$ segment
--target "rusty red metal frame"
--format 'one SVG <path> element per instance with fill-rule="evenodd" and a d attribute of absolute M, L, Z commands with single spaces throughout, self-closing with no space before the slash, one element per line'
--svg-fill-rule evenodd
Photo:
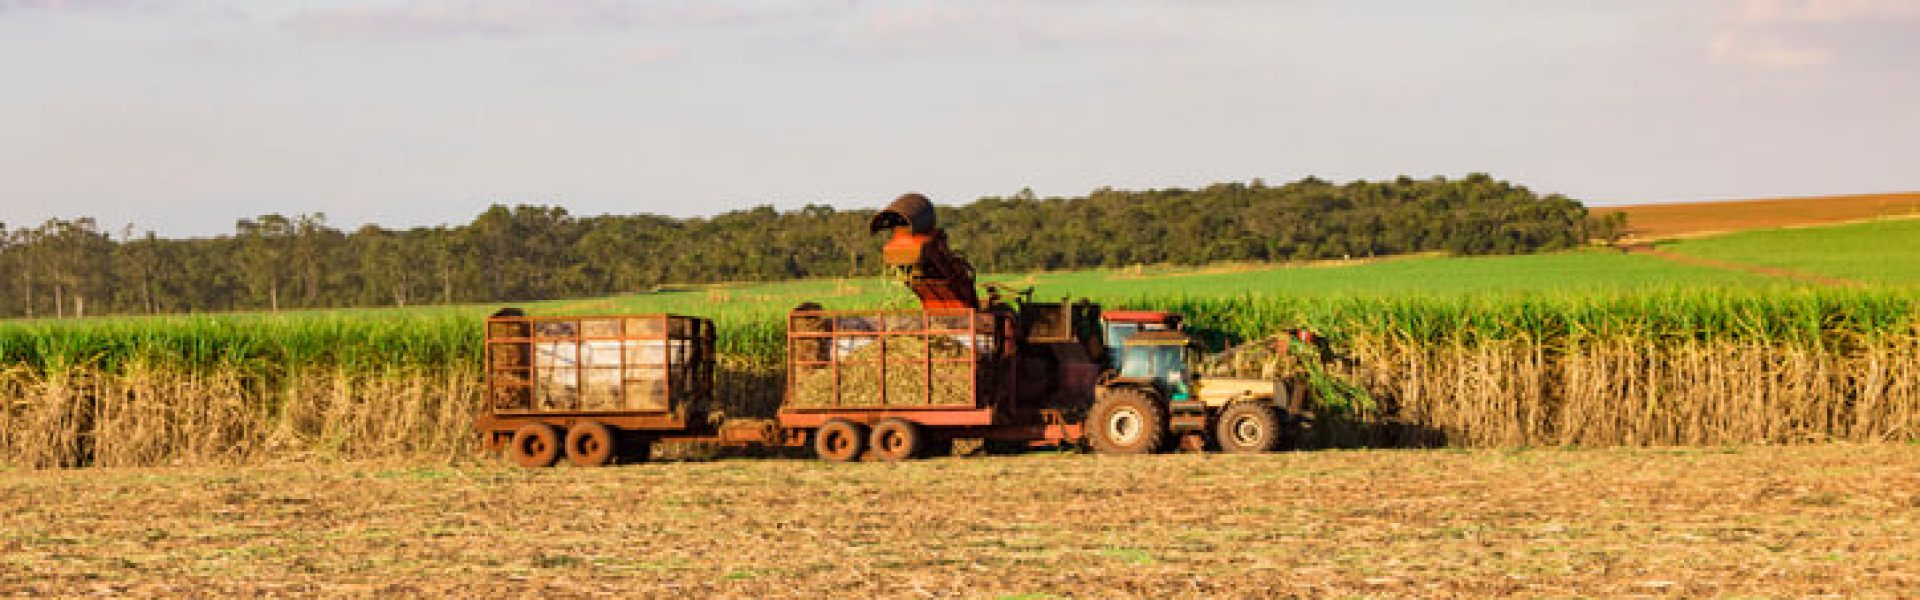
<path fill-rule="evenodd" d="M 511 316 L 486 319 L 486 404 L 475 425 L 482 431 L 510 430 L 531 422 L 543 422 L 564 427 L 587 419 L 623 429 L 652 430 L 686 429 L 694 411 L 712 405 L 715 329 L 709 319 L 669 314 L 631 314 L 627 315 Z M 580 409 L 540 410 L 535 395 L 541 377 L 536 345 L 545 342 L 572 342 L 574 390 L 586 391 L 589 371 L 618 369 L 622 397 L 631 374 L 641 369 L 660 369 L 664 380 L 665 409 Z M 626 345 L 621 344 L 616 367 L 591 367 L 581 364 L 581 347 L 597 341 L 661 341 L 663 355 L 660 363 L 634 364 L 628 361 Z M 501 410 L 495 405 L 503 390 L 511 389 L 527 398 L 526 409 Z M 582 323 L 608 320 L 619 322 L 619 333 L 590 335 Z M 542 335 L 541 324 L 570 323 L 574 335 L 558 336 Z M 508 366 L 497 360 L 499 353 L 517 346 L 525 363 Z M 503 329 L 517 329 L 525 335 L 501 335 Z M 635 322 L 655 322 L 653 327 L 634 327 Z"/>
<path fill-rule="evenodd" d="M 1002 360 L 1010 354 L 1007 315 L 997 311 L 981 311 L 964 308 L 937 308 L 923 310 L 841 311 L 813 310 L 795 311 L 789 314 L 787 399 L 778 417 L 782 427 L 813 428 L 835 418 L 866 423 L 886 418 L 900 418 L 930 426 L 964 427 L 993 425 L 997 407 L 981 394 L 982 361 Z M 919 406 L 888 404 L 886 338 L 917 337 L 926 344 L 926 352 L 921 358 L 925 376 L 918 387 L 921 398 L 933 398 L 935 366 L 967 364 L 967 395 L 973 400 L 969 405 Z M 795 386 L 803 367 L 825 367 L 834 373 L 833 406 L 794 406 Z M 839 389 L 843 365 L 872 365 L 878 367 L 877 396 L 869 402 L 850 404 Z M 874 360 L 842 361 L 842 339 L 871 339 L 880 345 L 879 356 Z M 935 358 L 931 343 L 935 337 L 966 335 L 964 357 Z M 827 360 L 810 359 L 800 349 L 801 340 L 822 340 L 828 347 Z M 880 326 L 874 330 L 847 331 L 838 327 L 844 318 L 869 319 Z M 798 323 L 816 318 L 831 324 L 825 331 L 809 331 Z M 919 321 L 917 327 L 895 328 L 902 319 Z M 942 320 L 963 325 L 944 326 Z"/>

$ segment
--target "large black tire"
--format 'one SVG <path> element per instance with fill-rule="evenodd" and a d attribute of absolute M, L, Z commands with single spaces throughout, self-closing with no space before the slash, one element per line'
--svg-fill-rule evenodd
<path fill-rule="evenodd" d="M 1213 437 L 1221 450 L 1227 453 L 1256 453 L 1273 451 L 1279 447 L 1283 435 L 1281 419 L 1273 407 L 1254 402 L 1241 402 L 1227 407 L 1216 421 Z"/>
<path fill-rule="evenodd" d="M 868 450 L 873 458 L 883 461 L 902 461 L 917 457 L 923 452 L 926 446 L 926 436 L 923 428 L 909 421 L 891 418 L 880 421 L 873 427 L 869 440 Z"/>
<path fill-rule="evenodd" d="M 531 468 L 549 467 L 556 463 L 562 452 L 561 440 L 558 431 L 550 425 L 543 423 L 530 423 L 518 429 L 510 443 L 507 453 L 514 463 L 522 467 Z"/>
<path fill-rule="evenodd" d="M 606 426 L 594 421 L 584 421 L 573 424 L 568 430 L 565 442 L 566 457 L 572 464 L 582 467 L 597 467 L 609 464 L 616 453 L 617 445 L 613 432 Z"/>
<path fill-rule="evenodd" d="M 1146 392 L 1136 389 L 1116 389 L 1108 392 L 1094 403 L 1086 423 L 1088 441 L 1095 451 L 1104 454 L 1146 454 L 1155 452 L 1165 447 L 1168 430 L 1166 413 L 1160 402 Z"/>
<path fill-rule="evenodd" d="M 832 462 L 849 462 L 858 460 L 866 450 L 867 436 L 863 426 L 846 421 L 835 419 L 824 424 L 813 433 L 813 445 L 815 453 L 819 458 Z"/>

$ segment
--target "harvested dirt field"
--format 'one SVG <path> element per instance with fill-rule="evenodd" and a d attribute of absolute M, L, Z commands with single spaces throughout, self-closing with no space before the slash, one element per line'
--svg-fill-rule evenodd
<path fill-rule="evenodd" d="M 0 594 L 434 595 L 499 596 L 610 594 L 707 597 L 1158 597 L 1622 595 L 1899 596 L 1920 588 L 1920 445 L 1831 445 L 1779 448 L 1481 451 L 1331 451 L 1258 456 L 1180 455 L 1134 458 L 1058 455 L 942 459 L 901 464 L 832 464 L 795 460 L 724 461 L 528 471 L 492 466 L 287 465 L 239 469 L 14 471 L 0 477 Z"/>
<path fill-rule="evenodd" d="M 1883 217 L 1920 216 L 1920 192 L 1903 193 L 1750 200 L 1593 207 L 1592 212 L 1598 216 L 1621 211 L 1628 215 L 1629 231 L 1634 238 L 1643 240 L 1676 238 L 1753 229 L 1841 223 Z"/>

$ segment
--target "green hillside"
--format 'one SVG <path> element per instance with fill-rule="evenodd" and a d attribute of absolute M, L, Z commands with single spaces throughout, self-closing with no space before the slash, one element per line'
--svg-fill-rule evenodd
<path fill-rule="evenodd" d="M 1874 284 L 1906 285 L 1920 283 L 1920 219 L 1901 219 L 1832 226 L 1753 230 L 1706 238 L 1663 244 L 1663 248 L 1682 254 L 1767 267 L 1780 268 Z"/>

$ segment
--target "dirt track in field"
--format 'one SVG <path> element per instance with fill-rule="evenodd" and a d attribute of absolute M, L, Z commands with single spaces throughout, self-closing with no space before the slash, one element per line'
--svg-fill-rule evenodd
<path fill-rule="evenodd" d="M 943 459 L 902 464 L 830 464 L 793 460 L 723 461 L 526 472 L 493 466 L 286 465 L 243 469 L 15 471 L 0 474 L 0 595 L 280 594 L 517 596 L 598 594 L 757 597 L 1168 597 L 1589 595 L 1896 596 L 1920 588 L 1920 445 L 1832 446 L 1678 450 L 1346 451 L 1251 456 L 1185 455 L 1132 458 L 1062 455 Z"/>

